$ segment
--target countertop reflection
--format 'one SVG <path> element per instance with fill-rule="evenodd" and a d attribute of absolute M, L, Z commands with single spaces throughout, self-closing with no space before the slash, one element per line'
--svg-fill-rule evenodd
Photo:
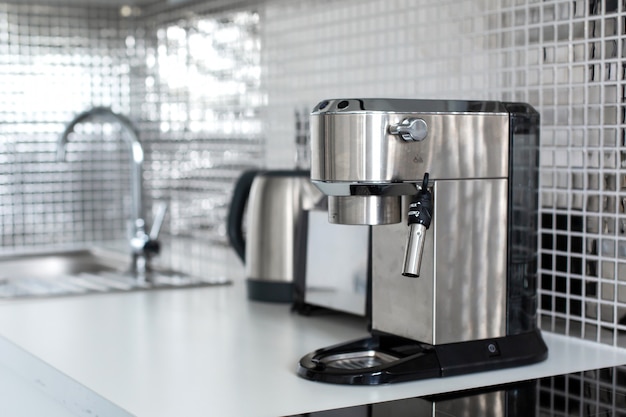
<path fill-rule="evenodd" d="M 290 417 L 422 417 L 428 416 L 449 417 L 527 417 L 572 416 L 586 417 L 599 416 L 613 417 L 626 416 L 626 366 L 620 366 L 567 374 L 478 389 L 431 396 L 419 397 L 295 415 Z"/>

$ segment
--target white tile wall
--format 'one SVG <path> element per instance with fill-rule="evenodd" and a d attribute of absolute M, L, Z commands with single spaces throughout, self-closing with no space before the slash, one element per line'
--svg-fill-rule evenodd
<path fill-rule="evenodd" d="M 145 155 L 143 170 L 146 216 L 150 224 L 152 202 L 167 201 L 169 210 L 161 234 L 163 250 L 155 261 L 195 275 L 215 276 L 213 259 L 223 260 L 233 254 L 228 244 L 225 225 L 233 184 L 243 169 L 260 166 L 263 156 L 260 110 L 263 100 L 259 84 L 259 62 L 258 15 L 252 11 L 210 14 L 204 4 L 143 14 L 141 18 L 121 17 L 117 6 L 102 5 L 96 6 L 80 5 L 56 6 L 0 0 L 0 253 L 124 240 L 130 205 L 129 155 L 122 139 L 125 131 L 115 124 L 94 119 L 78 124 L 67 146 L 67 162 L 56 161 L 56 143 L 66 124 L 81 112 L 95 106 L 106 106 L 129 117 L 138 131 Z"/>
<path fill-rule="evenodd" d="M 274 0 L 267 3 L 262 12 L 262 82 L 268 98 L 266 121 L 268 166 L 292 167 L 294 151 L 294 108 L 311 107 L 321 99 L 335 97 L 392 97 L 482 99 L 524 101 L 536 106 L 542 116 L 541 187 L 541 311 L 543 328 L 626 347 L 621 335 L 626 329 L 626 190 L 626 151 L 624 98 L 626 86 L 626 4 L 613 0 L 565 0 L 549 1 L 527 0 L 446 0 L 434 2 L 425 0 Z"/>

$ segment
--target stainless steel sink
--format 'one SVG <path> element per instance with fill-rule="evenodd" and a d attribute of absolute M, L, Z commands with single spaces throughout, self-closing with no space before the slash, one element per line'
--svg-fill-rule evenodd
<path fill-rule="evenodd" d="M 175 288 L 227 284 L 226 280 L 222 279 L 193 277 L 173 271 L 160 269 L 151 269 L 145 277 L 134 276 L 129 272 L 130 260 L 127 255 L 110 251 L 94 249 L 95 250 L 77 250 L 43 253 L 0 256 L 0 299 L 58 296 L 108 292 L 133 291 L 163 288 Z"/>

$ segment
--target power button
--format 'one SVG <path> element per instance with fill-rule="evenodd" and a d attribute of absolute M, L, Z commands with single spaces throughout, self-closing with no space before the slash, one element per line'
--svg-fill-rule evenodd
<path fill-rule="evenodd" d="M 489 342 L 487 345 L 487 347 L 488 353 L 490 357 L 496 356 L 500 356 L 500 350 L 498 344 L 495 342 Z"/>

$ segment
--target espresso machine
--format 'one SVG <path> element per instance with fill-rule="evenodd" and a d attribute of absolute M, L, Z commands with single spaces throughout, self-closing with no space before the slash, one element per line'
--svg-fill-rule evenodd
<path fill-rule="evenodd" d="M 537 267 L 539 114 L 528 104 L 482 101 L 383 99 L 336 99 L 320 101 L 311 114 L 311 180 L 328 198 L 328 218 L 331 223 L 371 226 L 371 337 L 316 350 L 300 359 L 298 374 L 307 379 L 332 383 L 369 385 L 456 375 L 528 364 L 544 360 L 548 353 L 537 324 Z"/>

